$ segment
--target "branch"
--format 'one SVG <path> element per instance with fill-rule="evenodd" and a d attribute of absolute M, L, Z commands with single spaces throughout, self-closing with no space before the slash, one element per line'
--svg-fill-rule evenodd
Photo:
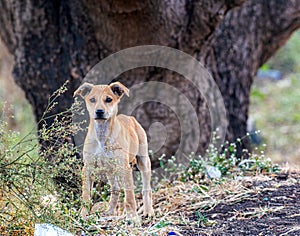
<path fill-rule="evenodd" d="M 188 1 L 187 5 L 188 21 L 185 34 L 183 40 L 190 50 L 191 49 L 193 51 L 200 48 L 209 37 L 215 30 L 226 14 L 233 8 L 241 5 L 247 0 L 213 0 L 209 1 L 203 0 L 191 0 L 193 1 Z"/>
<path fill-rule="evenodd" d="M 286 0 L 288 1 L 279 1 L 251 0 L 238 9 L 231 11 L 224 19 L 210 40 L 211 40 L 213 51 L 210 52 L 210 59 L 220 54 L 220 51 L 224 51 L 224 57 L 213 58 L 217 61 L 218 68 L 224 68 L 230 74 L 235 77 L 240 73 L 241 63 L 244 71 L 249 71 L 253 77 L 259 67 L 277 51 L 289 38 L 294 30 L 300 27 L 300 1 Z"/>

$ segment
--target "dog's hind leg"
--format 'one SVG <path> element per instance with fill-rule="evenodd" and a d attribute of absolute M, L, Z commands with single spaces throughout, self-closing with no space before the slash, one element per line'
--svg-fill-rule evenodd
<path fill-rule="evenodd" d="M 132 170 L 130 166 L 126 166 L 128 167 L 124 167 L 124 170 L 122 170 L 123 174 L 123 182 L 125 194 L 125 205 L 126 213 L 127 217 L 132 218 L 136 217 L 137 215 L 137 209 L 135 197 L 134 192 L 134 184 Z"/>
<path fill-rule="evenodd" d="M 152 205 L 152 191 L 150 182 L 151 180 L 151 164 L 149 156 L 148 155 L 141 156 L 137 156 L 137 166 L 141 173 L 142 178 L 143 190 L 142 189 L 143 199 L 144 215 L 152 216 L 155 214 L 154 213 Z"/>
<path fill-rule="evenodd" d="M 151 182 L 151 162 L 148 153 L 148 146 L 147 137 L 145 132 L 141 125 L 137 123 L 137 122 L 134 118 L 133 120 L 135 123 L 136 130 L 138 137 L 139 142 L 139 146 L 137 156 L 137 166 L 141 173 L 143 188 L 142 192 L 143 196 L 143 205 L 144 215 L 153 216 L 154 214 L 153 208 L 152 205 L 152 195 Z"/>

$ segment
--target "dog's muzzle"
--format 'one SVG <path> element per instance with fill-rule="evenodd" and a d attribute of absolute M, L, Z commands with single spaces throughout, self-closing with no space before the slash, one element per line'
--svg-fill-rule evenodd
<path fill-rule="evenodd" d="M 105 111 L 101 109 L 99 109 L 95 111 L 95 120 L 102 119 L 106 120 L 104 119 L 106 119 L 104 115 L 105 115 Z"/>

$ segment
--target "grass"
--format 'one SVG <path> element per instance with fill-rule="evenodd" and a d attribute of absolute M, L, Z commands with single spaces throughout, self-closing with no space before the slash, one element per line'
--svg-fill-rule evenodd
<path fill-rule="evenodd" d="M 205 217 L 205 212 L 214 208 L 219 204 L 229 204 L 246 199 L 254 190 L 247 189 L 242 185 L 240 181 L 234 180 L 230 180 L 219 183 L 211 181 L 206 191 L 201 193 L 190 190 L 198 187 L 198 184 L 194 182 L 190 182 L 184 183 L 180 181 L 161 188 L 153 194 L 154 202 L 154 207 L 156 214 L 154 218 L 143 220 L 143 225 L 138 227 L 133 227 L 132 225 L 124 223 L 124 218 L 120 217 L 117 218 L 105 217 L 95 222 L 95 226 L 100 229 L 106 229 L 102 233 L 105 235 L 132 235 L 134 232 L 134 235 L 166 235 L 170 232 L 180 232 L 185 227 L 190 227 L 194 225 L 196 227 L 201 227 L 212 226 L 216 222 Z M 138 203 L 141 204 L 141 196 L 138 195 Z M 191 216 L 195 216 L 196 220 L 192 220 Z"/>
<path fill-rule="evenodd" d="M 300 124 L 299 126 L 300 118 L 300 95 L 299 91 L 300 85 L 299 74 L 295 73 L 288 76 L 282 80 L 276 82 L 268 81 L 256 81 L 253 87 L 251 97 L 250 116 L 252 116 L 256 121 L 257 128 L 261 131 L 265 143 L 267 143 L 266 155 L 270 156 L 272 160 L 279 163 L 286 162 L 299 165 L 300 163 L 299 157 L 300 153 L 299 143 L 300 141 Z"/>
<path fill-rule="evenodd" d="M 234 218 L 243 219 L 260 218 L 271 213 L 274 213 L 282 210 L 283 208 L 284 210 L 284 206 L 271 207 L 267 206 L 268 207 L 260 207 L 249 209 L 246 210 L 248 211 L 236 212 L 236 216 L 235 214 Z"/>
<path fill-rule="evenodd" d="M 300 102 L 300 95 L 299 91 L 300 83 L 300 57 L 299 53 L 300 47 L 300 29 L 293 33 L 293 34 L 289 40 L 263 67 L 278 70 L 282 72 L 285 78 L 277 82 L 273 81 L 255 81 L 254 85 L 251 92 L 251 98 L 250 115 L 256 120 L 258 129 L 262 131 L 262 135 L 267 146 L 266 155 L 270 156 L 272 160 L 279 163 L 286 162 L 290 163 L 292 165 L 300 166 L 300 161 L 299 157 L 300 153 L 299 143 L 300 139 Z"/>

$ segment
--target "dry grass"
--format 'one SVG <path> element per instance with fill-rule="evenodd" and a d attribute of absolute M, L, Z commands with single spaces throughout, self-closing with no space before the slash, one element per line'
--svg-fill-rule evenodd
<path fill-rule="evenodd" d="M 203 214 L 220 204 L 234 204 L 242 201 L 248 198 L 252 194 L 257 190 L 249 189 L 243 185 L 244 181 L 230 180 L 226 180 L 225 182 L 217 183 L 210 181 L 203 185 L 199 185 L 199 183 L 189 182 L 185 183 L 179 182 L 174 183 L 171 185 L 163 187 L 153 194 L 154 202 L 155 217 L 142 220 L 142 225 L 138 227 L 139 223 L 133 223 L 129 224 L 123 216 L 113 217 L 100 217 L 92 227 L 102 235 L 115 235 L 119 234 L 124 235 L 166 235 L 170 232 L 174 232 L 178 235 L 182 235 L 181 232 L 192 227 L 209 226 L 216 224 L 213 220 L 207 220 Z M 193 220 L 193 217 L 197 212 L 201 212 L 198 221 Z M 139 205 L 141 206 L 141 195 L 137 196 Z"/>
<path fill-rule="evenodd" d="M 290 186 L 295 184 L 295 179 L 291 178 L 277 183 L 269 187 L 265 187 L 264 183 L 271 182 L 278 176 L 275 175 L 258 175 L 260 176 L 243 177 L 235 179 L 227 179 L 223 181 L 213 181 L 209 180 L 202 185 L 194 182 L 176 182 L 170 185 L 161 187 L 158 191 L 153 194 L 154 201 L 155 217 L 151 218 L 143 219 L 141 226 L 137 223 L 127 221 L 124 216 L 112 217 L 100 217 L 92 227 L 102 235 L 167 235 L 171 232 L 175 232 L 178 235 L 185 235 L 183 233 L 192 229 L 204 231 L 209 235 L 216 229 L 212 227 L 218 223 L 211 216 L 209 220 L 205 216 L 206 213 L 221 205 L 233 205 L 247 201 L 251 201 L 256 195 L 267 191 L 272 192 L 276 191 L 283 186 Z M 229 212 L 229 215 L 233 215 L 229 220 L 240 220 L 261 218 L 283 210 L 286 207 L 282 206 L 259 206 L 240 211 Z M 139 205 L 141 208 L 141 195 L 137 195 Z M 291 232 L 298 229 L 291 228 Z M 282 196 L 279 200 L 281 200 L 286 196 Z"/>

